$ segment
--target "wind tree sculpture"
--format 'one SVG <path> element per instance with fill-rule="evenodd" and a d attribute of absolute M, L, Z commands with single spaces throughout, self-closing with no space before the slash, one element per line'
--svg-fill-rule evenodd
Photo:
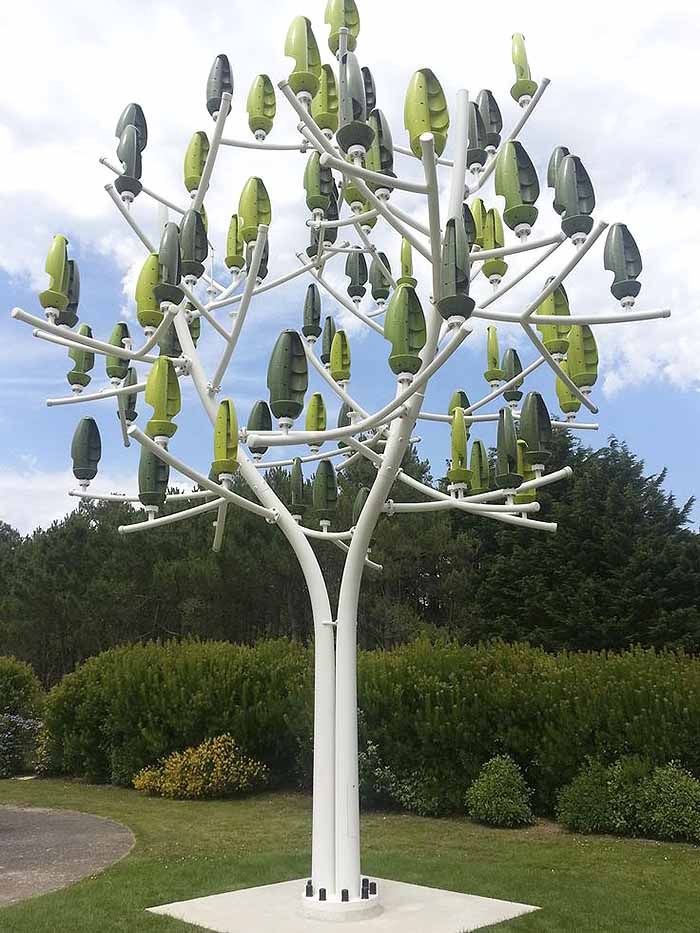
<path fill-rule="evenodd" d="M 78 320 L 79 272 L 64 236 L 54 237 L 46 263 L 50 286 L 39 295 L 44 317 L 15 308 L 11 315 L 35 328 L 33 335 L 69 349 L 72 396 L 48 400 L 48 406 L 115 400 L 124 443 L 140 447 L 139 497 L 148 519 L 120 528 L 122 534 L 147 531 L 215 511 L 214 550 L 221 546 L 228 509 L 242 508 L 279 527 L 299 560 L 312 605 L 315 645 L 314 786 L 311 878 L 298 889 L 306 907 L 321 917 L 345 911 L 377 912 L 381 896 L 376 883 L 360 874 L 356 660 L 358 599 L 371 539 L 380 516 L 449 509 L 533 531 L 555 532 L 557 525 L 538 519 L 537 490 L 571 475 L 570 467 L 546 473 L 552 428 L 589 430 L 598 426 L 577 421 L 580 408 L 599 411 L 590 396 L 599 370 L 593 326 L 668 317 L 669 310 L 631 311 L 640 291 L 641 254 L 625 224 L 594 221 L 595 191 L 580 158 L 561 145 L 553 149 L 546 178 L 562 228 L 553 236 L 533 239 L 540 185 L 532 160 L 517 138 L 545 93 L 549 79 L 532 80 L 522 34 L 511 38 L 516 79 L 509 93 L 522 110 L 509 134 L 503 136 L 501 110 L 491 90 L 457 92 L 451 121 L 441 82 L 427 67 L 415 72 L 406 91 L 404 121 L 409 145 L 395 145 L 370 70 L 358 61 L 359 15 L 354 0 L 328 0 L 325 15 L 333 64 L 323 63 L 310 21 L 300 15 L 290 25 L 284 53 L 295 61 L 290 75 L 276 86 L 298 118 L 299 141 L 280 144 L 268 140 L 277 106 L 275 88 L 267 74 L 255 77 L 246 102 L 252 141 L 224 137 L 235 83 L 227 55 L 217 55 L 205 86 L 213 132 L 195 131 L 184 157 L 184 182 L 192 200 L 183 206 L 145 187 L 140 179 L 148 137 L 145 115 L 137 103 L 127 105 L 116 126 L 118 167 L 101 160 L 117 177 L 105 190 L 147 253 L 136 288 L 136 316 L 145 338 L 140 344 L 121 320 L 105 342 Z M 232 281 L 223 286 L 204 265 L 211 256 L 204 201 L 222 147 L 303 153 L 309 244 L 295 269 L 270 280 L 268 238 L 272 207 L 262 177 L 248 178 L 229 226 L 224 256 Z M 219 397 L 254 298 L 303 274 L 311 277 L 297 330 L 283 330 L 272 347 L 267 374 L 268 400 L 257 401 L 241 429 L 233 399 Z M 348 390 L 351 360 L 348 336 L 329 313 L 322 322 L 321 292 L 389 343 L 388 363 L 397 385 L 393 396 L 372 413 Z M 452 359 L 478 320 L 488 321 L 485 378 L 490 391 L 474 403 L 458 389 L 442 414 L 422 411 L 428 381 Z M 402 473 L 401 464 L 420 419 L 447 423 L 451 432 L 451 462 L 445 494 Z M 618 304 L 605 314 L 572 314 L 563 281 L 594 247 L 607 228 L 603 264 L 614 275 L 611 291 Z M 214 433 L 211 470 L 193 468 L 172 451 L 183 380 L 191 380 Z M 133 497 L 89 493 L 102 451 L 98 426 L 90 416 L 79 421 L 71 449 L 80 498 L 136 501 Z M 357 496 L 351 529 L 330 530 L 339 471 L 364 458 L 376 468 L 374 482 Z M 558 250 L 569 251 L 558 273 L 546 280 L 518 314 L 495 310 L 498 301 Z M 337 608 L 334 612 L 312 542 L 331 542 L 346 552 Z M 563 421 L 552 420 L 541 394 L 521 391 L 526 378 L 542 365 L 552 370 Z M 514 347 L 501 354 L 496 324 L 518 324 L 534 348 L 533 360 L 524 367 Z M 159 246 L 151 242 L 134 215 L 146 198 L 158 201 L 162 230 Z M 312 505 L 322 516 L 319 529 L 304 525 L 304 464 L 316 463 Z M 371 240 L 379 222 L 396 232 L 400 273 Z M 283 503 L 264 477 L 272 466 L 291 466 L 291 500 Z M 308 395 L 309 375 L 342 402 L 337 427 L 329 427 L 322 392 Z M 497 424 L 495 471 L 481 439 L 468 440 L 476 424 Z M 222 346 L 215 372 L 206 373 L 197 344 L 206 336 Z M 95 354 L 104 356 L 110 387 L 88 394 Z M 326 270 L 336 257 L 344 257 L 348 296 L 329 283 Z M 395 203 L 404 192 L 425 199 L 427 218 L 419 220 Z M 421 163 L 425 180 L 406 180 L 395 171 L 396 155 Z M 398 503 L 387 498 L 396 481 L 424 494 L 425 502 Z M 198 486 L 189 494 L 166 495 L 170 468 Z M 508 280 L 507 256 L 530 252 L 537 258 Z M 309 447 L 311 454 L 272 460 L 267 452 L 280 447 Z M 504 209 L 486 205 L 480 194 L 492 177 Z M 413 258 L 431 272 L 429 293 L 420 295 Z M 141 392 L 153 415 L 138 428 L 136 406 Z M 251 499 L 232 491 L 236 471 L 249 487 Z M 183 510 L 156 517 L 166 501 L 187 504 Z M 441 204 L 437 175 L 443 170 L 450 189 Z M 233 309 L 230 327 L 216 316 L 223 309 Z M 493 413 L 476 413 L 503 398 L 505 403 Z M 450 131 L 453 158 L 443 156 Z M 306 406 L 305 426 L 295 427 Z M 338 242 L 339 231 L 355 238 Z"/>

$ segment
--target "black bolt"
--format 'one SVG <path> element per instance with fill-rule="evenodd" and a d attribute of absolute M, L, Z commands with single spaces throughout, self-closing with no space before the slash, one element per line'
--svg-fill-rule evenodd
<path fill-rule="evenodd" d="M 305 896 L 308 897 L 312 897 L 313 895 L 313 886 L 311 880 L 310 880 L 306 882 L 305 891 Z"/>
<path fill-rule="evenodd" d="M 324 902 L 326 901 L 326 889 L 324 888 L 320 888 L 319 891 L 319 901 Z"/>
<path fill-rule="evenodd" d="M 364 886 L 363 886 L 361 890 L 361 899 L 369 899 L 369 888 Z"/>
<path fill-rule="evenodd" d="M 370 895 L 376 895 L 377 893 L 377 885 L 376 881 L 371 881 L 369 887 L 369 891 Z"/>
<path fill-rule="evenodd" d="M 369 878 L 363 876 L 362 881 L 362 889 L 368 889 L 370 883 Z"/>
<path fill-rule="evenodd" d="M 349 893 L 348 889 L 342 889 L 341 894 L 341 901 L 344 902 L 348 902 L 349 900 Z"/>

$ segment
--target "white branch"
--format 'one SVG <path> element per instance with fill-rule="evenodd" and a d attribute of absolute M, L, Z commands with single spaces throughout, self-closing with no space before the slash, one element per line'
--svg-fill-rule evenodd
<path fill-rule="evenodd" d="M 506 143 L 515 140 L 531 115 L 545 91 L 550 83 L 550 79 L 544 77 L 540 82 L 537 90 L 515 126 L 508 135 L 502 140 L 498 149 L 487 163 L 476 184 L 470 188 L 470 194 L 474 193 L 481 188 L 494 170 L 499 153 Z"/>
<path fill-rule="evenodd" d="M 244 509 L 264 518 L 273 523 L 277 520 L 276 512 L 243 497 L 210 480 L 177 458 L 166 449 L 157 444 L 133 424 L 128 432 L 140 445 L 147 448 L 158 457 L 174 469 L 194 482 L 225 500 Z"/>
<path fill-rule="evenodd" d="M 346 427 L 333 429 L 323 432 L 290 432 L 286 434 L 274 432 L 257 432 L 247 437 L 247 443 L 251 446 L 279 446 L 314 443 L 322 443 L 328 440 L 335 440 L 362 433 L 399 415 L 402 408 L 411 398 L 419 392 L 435 371 L 439 369 L 456 350 L 471 332 L 471 327 L 466 320 L 454 333 L 450 343 L 436 355 L 428 365 L 424 366 L 414 378 L 411 384 L 375 414 Z"/>
<path fill-rule="evenodd" d="M 191 208 L 196 211 L 200 211 L 206 194 L 208 190 L 211 176 L 219 149 L 225 123 L 230 111 L 232 97 L 230 92 L 223 92 L 220 107 L 215 124 L 214 130 L 199 185 L 192 201 Z"/>
<path fill-rule="evenodd" d="M 146 382 L 134 384 L 130 386 L 120 386 L 115 388 L 105 389 L 98 392 L 87 394 L 83 393 L 79 394 L 75 394 L 67 397 L 46 399 L 46 403 L 47 407 L 52 407 L 97 401 L 107 398 L 118 397 L 124 395 L 129 395 L 139 393 L 145 391 Z"/>
<path fill-rule="evenodd" d="M 140 350 L 134 351 L 112 345 L 108 343 L 84 336 L 63 326 L 55 325 L 45 320 L 26 312 L 19 308 L 13 308 L 11 312 L 12 317 L 25 323 L 32 325 L 39 330 L 59 338 L 68 346 L 86 347 L 101 355 L 118 357 L 129 360 L 137 360 L 154 363 L 156 357 L 146 355 L 145 347 L 149 344 L 149 340 Z"/>
<path fill-rule="evenodd" d="M 448 218 L 456 218 L 461 220 L 462 206 L 465 195 L 465 184 L 467 165 L 469 95 L 466 90 L 460 89 L 457 94 L 455 107 L 456 111 L 454 132 L 456 141 L 454 165 L 450 180 L 450 189 L 448 205 Z"/>
<path fill-rule="evenodd" d="M 260 265 L 267 240 L 268 225 L 260 224 L 248 272 L 245 289 L 242 296 L 241 303 L 230 334 L 227 336 L 228 344 L 223 353 L 211 382 L 212 387 L 215 392 L 220 388 L 221 382 L 228 366 L 238 341 L 253 294 L 256 278 Z"/>
<path fill-rule="evenodd" d="M 158 528 L 192 518 L 204 513 L 217 509 L 223 501 L 221 498 L 210 502 L 177 512 L 159 517 L 146 520 L 127 525 L 120 525 L 117 530 L 121 534 L 129 534 Z"/>

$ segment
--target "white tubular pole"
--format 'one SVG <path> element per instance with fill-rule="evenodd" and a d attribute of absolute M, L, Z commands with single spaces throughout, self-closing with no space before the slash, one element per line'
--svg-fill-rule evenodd
<path fill-rule="evenodd" d="M 540 357 L 527 366 L 524 370 L 515 377 L 505 382 L 487 395 L 465 409 L 465 414 L 470 414 L 502 395 L 503 393 L 523 380 L 544 363 L 544 359 L 541 355 Z"/>
<path fill-rule="evenodd" d="M 390 512 L 399 512 L 433 511 L 442 509 L 463 511 L 473 515 L 533 530 L 539 530 L 553 533 L 557 532 L 557 524 L 528 518 L 521 518 L 514 514 L 503 513 L 488 509 L 483 511 L 476 512 L 466 500 L 454 500 L 448 501 L 421 503 L 392 504 Z M 519 511 L 530 511 L 523 506 Z"/>
<path fill-rule="evenodd" d="M 320 152 L 324 152 L 336 159 L 336 154 L 310 115 L 297 100 L 287 82 L 283 81 L 278 85 L 284 95 L 301 118 L 300 131 Z M 360 178 L 355 178 L 355 184 L 362 195 L 387 221 L 400 235 L 405 237 L 420 254 L 430 262 L 430 256 L 429 252 L 403 223 L 397 219 L 384 203 L 376 196 Z M 346 164 L 340 160 L 343 166 Z"/>
<path fill-rule="evenodd" d="M 392 210 L 379 199 L 376 196 L 363 182 L 358 179 L 355 183 L 365 199 L 369 201 L 395 230 L 402 236 L 406 238 L 417 251 L 427 260 L 431 262 L 430 251 L 416 237 L 406 225 L 395 214 Z"/>
<path fill-rule="evenodd" d="M 304 143 L 282 144 L 242 140 L 227 138 L 223 138 L 219 141 L 221 145 L 237 148 L 260 150 L 281 151 L 298 151 L 303 152 L 305 148 Z"/>
<path fill-rule="evenodd" d="M 301 463 L 314 462 L 326 459 L 334 459 L 340 457 L 348 458 L 336 468 L 338 472 L 345 469 L 360 458 L 354 454 L 348 456 L 348 452 L 342 448 L 338 448 L 334 450 L 324 451 L 298 458 L 288 458 L 283 460 L 273 461 L 263 461 L 253 463 L 256 469 L 266 469 L 291 465 L 298 459 Z M 367 440 L 366 447 L 371 448 L 375 446 L 384 436 L 384 431 L 380 431 Z M 422 439 L 413 437 L 410 443 L 417 443 Z"/>
<path fill-rule="evenodd" d="M 87 347 L 102 355 L 113 356 L 130 360 L 138 360 L 153 363 L 157 357 L 144 355 L 144 350 L 132 351 L 79 334 L 64 327 L 55 325 L 43 319 L 28 313 L 19 308 L 13 308 L 11 312 L 12 317 L 25 323 L 32 325 L 39 330 L 58 337 L 68 345 L 76 345 L 80 347 Z"/>
<path fill-rule="evenodd" d="M 354 245 L 352 246 L 348 243 L 347 243 L 338 247 L 334 246 L 329 247 L 326 251 L 326 256 L 330 258 L 335 255 L 346 254 L 357 252 L 366 253 L 371 252 L 365 248 Z M 298 256 L 302 255 L 300 252 Z"/>
<path fill-rule="evenodd" d="M 352 408 L 364 417 L 368 417 L 369 413 L 346 392 L 332 377 L 315 355 L 312 348 L 307 339 L 303 338 L 302 343 L 307 360 L 336 395 Z"/>
<path fill-rule="evenodd" d="M 123 395 L 117 395 L 117 408 L 122 436 L 123 444 L 126 448 L 130 447 L 130 442 L 128 434 L 128 424 L 127 422 Z"/>
<path fill-rule="evenodd" d="M 534 502 L 518 505 L 479 503 L 470 502 L 467 498 L 463 499 L 448 497 L 447 499 L 424 502 L 396 502 L 389 499 L 383 510 L 389 514 L 395 512 L 426 511 L 445 509 L 450 509 L 454 505 L 463 506 L 465 511 L 478 515 L 487 515 L 494 514 L 498 515 L 509 514 L 517 515 L 521 513 L 534 514 L 540 512 L 540 503 Z"/>
<path fill-rule="evenodd" d="M 314 280 L 338 302 L 343 307 L 363 323 L 371 329 L 382 336 L 384 336 L 384 331 L 382 326 L 362 312 L 355 304 L 347 299 L 332 286 L 327 281 L 318 270 L 312 268 L 307 270 Z M 296 255 L 301 258 L 300 254 Z"/>
<path fill-rule="evenodd" d="M 559 233 L 539 240 L 535 240 L 490 250 L 475 250 L 470 253 L 470 262 L 474 262 L 496 258 L 501 258 L 508 255 L 512 255 L 537 249 L 555 244 L 562 244 L 567 238 L 563 231 Z"/>
<path fill-rule="evenodd" d="M 571 467 L 566 467 L 560 470 L 523 483 L 515 489 L 499 489 L 466 497 L 460 501 L 470 504 L 477 503 L 484 503 L 540 488 L 554 483 L 562 479 L 569 479 L 573 474 Z M 449 496 L 408 476 L 404 471 L 400 470 L 397 476 L 398 480 L 434 500 L 443 501 L 453 501 Z"/>
<path fill-rule="evenodd" d="M 361 224 L 374 219 L 378 216 L 378 211 L 374 209 L 334 221 L 321 221 L 317 224 L 307 223 L 308 226 L 313 226 L 322 230 L 331 229 L 335 229 L 347 226 Z"/>
<path fill-rule="evenodd" d="M 300 525 L 299 527 L 307 538 L 318 540 L 339 541 L 352 539 L 353 530 L 349 530 L 341 532 L 335 532 L 319 530 L 310 528 Z"/>
<path fill-rule="evenodd" d="M 325 451 L 323 451 L 303 457 L 282 459 L 275 461 L 260 461 L 254 463 L 255 468 L 259 470 L 263 470 L 280 467 L 291 466 L 297 459 L 302 463 L 315 462 L 326 459 L 332 459 L 344 456 L 346 452 L 341 449 Z"/>
<path fill-rule="evenodd" d="M 394 204 L 386 204 L 387 211 L 396 219 L 411 227 L 424 236 L 429 238 L 430 234 L 429 227 L 417 220 L 409 214 L 400 209 Z"/>
<path fill-rule="evenodd" d="M 407 390 L 401 391 L 398 382 L 395 402 L 402 412 L 392 421 L 382 460 L 353 534 L 341 579 L 336 630 L 336 887 L 348 890 L 351 899 L 359 897 L 360 875 L 359 776 L 358 769 L 357 696 L 357 615 L 361 582 L 372 535 L 409 443 L 423 399 L 422 388 L 434 370 L 442 364 L 471 331 L 467 321 L 461 326 L 446 349 L 437 354 L 440 316 L 435 312 L 428 317 L 426 343 L 421 353 L 422 369 Z"/>
<path fill-rule="evenodd" d="M 129 386 L 120 386 L 116 388 L 112 388 L 89 394 L 78 394 L 67 397 L 46 399 L 46 403 L 47 407 L 52 407 L 97 401 L 107 398 L 117 397 L 139 393 L 145 391 L 146 383 L 142 382 Z"/>
<path fill-rule="evenodd" d="M 389 280 L 393 288 L 397 288 L 397 283 L 388 267 L 382 259 L 376 247 L 369 237 L 357 222 L 355 217 L 357 234 L 370 254 L 375 258 Z"/>
<path fill-rule="evenodd" d="M 208 498 L 212 498 L 215 494 L 207 490 L 193 490 L 188 493 L 178 493 L 170 495 L 166 495 L 166 503 L 170 503 L 180 501 L 185 501 L 193 499 Z"/>
<path fill-rule="evenodd" d="M 312 871 L 313 888 L 325 887 L 329 894 L 335 894 L 335 648 L 330 602 L 323 574 L 313 549 L 287 508 L 261 476 L 239 442 L 238 453 L 239 471 L 252 492 L 276 519 L 278 525 L 295 553 L 306 582 L 312 609 L 314 628 L 314 678 L 315 682 L 314 725 Z M 175 319 L 175 325 L 181 345 L 190 358 L 191 376 L 203 407 L 213 426 L 219 407 L 208 391 L 208 381 L 184 317 L 179 314 Z"/>
<path fill-rule="evenodd" d="M 176 523 L 216 509 L 223 503 L 223 500 L 218 499 L 213 501 L 184 510 L 156 518 L 127 525 L 118 526 L 118 532 L 123 535 L 137 532 L 146 531 L 157 528 Z"/>
<path fill-rule="evenodd" d="M 599 409 L 587 396 L 583 394 L 578 386 L 573 382 L 569 376 L 554 359 L 529 324 L 521 322 L 525 332 L 535 347 L 540 353 L 547 364 L 583 405 L 594 414 L 598 413 Z"/>
<path fill-rule="evenodd" d="M 395 152 L 408 156 L 415 159 L 417 158 L 411 149 L 400 145 L 394 144 L 393 148 Z M 454 163 L 452 160 L 441 157 L 436 159 L 436 164 L 448 167 L 453 167 Z"/>
<path fill-rule="evenodd" d="M 494 171 L 498 155 L 505 143 L 516 139 L 522 129 L 528 120 L 538 103 L 550 83 L 550 79 L 544 77 L 540 82 L 538 87 L 530 102 L 523 112 L 520 118 L 507 137 L 502 141 L 497 151 L 487 163 L 480 175 L 478 180 L 474 186 L 470 187 L 470 195 L 479 190 Z"/>
<path fill-rule="evenodd" d="M 240 307 L 231 331 L 227 336 L 228 343 L 222 355 L 214 375 L 211 381 L 211 385 L 214 391 L 218 390 L 236 346 L 243 326 L 252 297 L 256 278 L 262 258 L 265 245 L 267 241 L 268 225 L 259 224 L 258 233 L 250 263 L 245 289 L 242 296 Z"/>
<path fill-rule="evenodd" d="M 214 310 L 218 307 L 225 306 L 234 295 L 235 290 L 244 282 L 245 276 L 241 271 L 237 274 L 234 274 L 231 281 L 219 295 L 217 299 L 206 303 L 206 307 L 210 310 Z"/>
<path fill-rule="evenodd" d="M 427 194 L 427 189 L 425 185 L 371 171 L 325 152 L 320 157 L 321 165 L 328 165 L 340 172 L 353 178 L 390 188 L 401 190 L 412 193 Z"/>
<path fill-rule="evenodd" d="M 194 306 L 198 310 L 200 314 L 227 342 L 229 338 L 229 333 L 209 311 L 206 306 L 202 304 L 188 286 L 181 282 L 180 285 L 185 295 Z"/>
<path fill-rule="evenodd" d="M 123 217 L 144 246 L 149 252 L 153 253 L 158 251 L 154 245 L 136 222 L 115 190 L 111 183 L 104 186 L 105 190 Z"/>
<path fill-rule="evenodd" d="M 433 301 L 437 301 L 439 297 L 440 284 L 439 277 L 441 250 L 441 236 L 439 198 L 439 189 L 435 161 L 434 136 L 430 133 L 425 133 L 420 136 L 420 141 L 422 153 L 422 161 L 428 192 L 427 196 L 430 233 Z"/>
<path fill-rule="evenodd" d="M 365 566 L 377 572 L 383 572 L 383 565 L 380 564 L 373 561 L 367 556 L 365 559 Z M 346 553 L 350 550 L 344 542 L 340 541 L 334 541 L 335 545 L 341 550 Z"/>
<path fill-rule="evenodd" d="M 121 199 L 116 193 L 112 185 L 105 185 L 105 189 L 122 216 L 126 221 L 148 251 L 152 253 L 158 252 L 158 248 L 149 239 L 134 219 L 130 211 L 129 212 Z M 145 188 L 143 188 L 143 193 L 149 193 L 164 206 L 172 208 L 182 215 L 186 212 L 179 208 L 174 205 L 154 195 Z M 210 284 L 220 293 L 224 292 L 224 287 L 209 275 L 203 273 L 202 277 L 209 284 Z M 99 160 L 114 171 L 117 171 L 105 160 Z"/>
<path fill-rule="evenodd" d="M 177 458 L 169 451 L 157 444 L 133 424 L 128 430 L 129 436 L 134 438 L 140 445 L 147 448 L 162 460 L 178 472 L 223 499 L 273 523 L 277 521 L 277 514 L 272 510 L 259 505 L 213 482 Z"/>
<path fill-rule="evenodd" d="M 465 321 L 454 333 L 450 342 L 421 369 L 408 387 L 397 395 L 395 399 L 371 416 L 346 427 L 331 429 L 324 432 L 291 432 L 284 434 L 258 432 L 247 436 L 247 445 L 258 446 L 290 446 L 298 444 L 321 443 L 331 440 L 336 440 L 361 433 L 400 415 L 395 414 L 407 402 L 415 396 L 436 370 L 440 368 L 458 348 L 471 332 L 469 322 Z"/>
<path fill-rule="evenodd" d="M 456 102 L 455 127 L 454 132 L 456 140 L 454 158 L 454 164 L 450 180 L 450 188 L 447 218 L 461 218 L 463 201 L 465 196 L 465 185 L 467 165 L 468 126 L 469 95 L 467 90 L 461 89 L 457 91 Z"/>
<path fill-rule="evenodd" d="M 184 215 L 185 210 L 180 207 L 176 204 L 144 186 L 142 186 L 142 193 L 171 209 L 180 215 Z M 99 159 L 99 163 L 103 165 L 118 176 L 122 174 L 121 170 L 116 167 L 105 158 L 103 157 Z"/>
<path fill-rule="evenodd" d="M 667 308 L 639 312 L 625 311 L 615 314 L 579 314 L 566 316 L 562 315 L 544 315 L 532 314 L 527 321 L 531 324 L 567 324 L 578 325 L 585 324 L 589 325 L 606 324 L 631 323 L 638 321 L 664 319 L 671 316 L 671 311 Z M 477 315 L 485 319 L 510 323 L 522 323 L 520 315 L 501 312 L 493 312 L 489 314 Z"/>
<path fill-rule="evenodd" d="M 144 354 L 148 353 L 157 343 L 174 318 L 178 307 L 169 304 L 160 323 L 155 329 L 151 335 L 139 349 L 128 351 L 137 355 L 133 359 L 148 361 Z M 66 337 L 57 338 L 53 332 L 34 332 L 34 336 L 71 348 L 76 347 L 76 341 L 71 338 L 82 336 L 65 328 Z M 102 355 L 121 355 L 118 353 L 107 353 L 102 350 Z"/>
<path fill-rule="evenodd" d="M 318 260 L 314 259 L 313 261 L 306 263 L 301 267 L 290 272 L 276 279 L 256 287 L 251 294 L 254 296 L 266 292 L 295 278 L 318 266 Z M 223 300 L 222 298 L 208 304 L 208 309 L 213 310 L 242 302 L 243 294 L 239 294 Z"/>
<path fill-rule="evenodd" d="M 191 208 L 198 212 L 201 208 L 204 198 L 208 190 L 212 173 L 220 145 L 225 123 L 230 111 L 232 96 L 230 92 L 223 92 L 221 104 L 215 124 L 209 149 L 198 188 L 192 202 Z"/>
<path fill-rule="evenodd" d="M 521 314 L 521 321 L 525 322 L 549 295 L 553 293 L 562 283 L 589 251 L 608 226 L 607 222 L 601 220 L 594 227 L 585 242 L 559 272 Z"/>
<path fill-rule="evenodd" d="M 479 304 L 471 316 L 490 320 L 492 312 L 485 313 L 485 309 L 498 300 L 511 289 L 518 284 L 547 259 L 559 248 L 564 241 L 562 240 L 552 245 L 541 254 L 528 266 L 485 300 Z"/>
<path fill-rule="evenodd" d="M 477 501 L 482 502 L 501 497 L 507 494 L 529 491 L 553 484 L 561 480 L 573 477 L 573 471 L 571 467 L 566 467 L 543 476 L 537 479 L 524 482 L 515 490 L 508 491 L 500 490 L 477 495 L 470 497 L 470 501 Z"/>
<path fill-rule="evenodd" d="M 100 494 L 92 493 L 81 490 L 69 490 L 68 496 L 93 501 L 119 502 L 122 503 L 140 503 L 139 496 L 128 496 L 125 494 Z"/>
<path fill-rule="evenodd" d="M 83 349 L 83 345 L 67 337 L 59 337 L 55 333 L 36 328 L 32 332 L 32 337 L 60 346 L 70 349 Z M 138 357 L 133 358 L 140 362 L 151 362 L 156 358 L 144 355 L 144 351 L 143 347 L 136 351 L 131 351 L 139 354 Z M 110 353 L 105 350 L 94 348 L 94 352 L 101 356 L 108 356 L 113 355 L 122 356 L 118 353 Z M 74 334 L 74 332 L 66 330 L 66 333 Z M 76 336 L 79 336 L 75 331 Z"/>
<path fill-rule="evenodd" d="M 217 553 L 220 552 L 222 546 L 227 512 L 227 505 L 225 502 L 221 502 L 218 507 L 215 523 L 215 532 L 212 546 L 212 550 Z"/>
<path fill-rule="evenodd" d="M 550 419 L 550 423 L 553 428 L 558 428 L 576 430 L 586 430 L 597 431 L 600 426 L 596 423 L 585 423 L 574 421 L 559 421 Z M 464 420 L 466 425 L 496 422 L 500 419 L 498 413 L 478 415 L 473 416 L 465 415 Z M 418 420 L 422 420 L 441 423 L 452 423 L 452 416 L 438 413 L 422 412 L 418 415 Z M 517 421 L 521 416 L 521 412 L 517 410 L 513 410 L 513 416 Z"/>
<path fill-rule="evenodd" d="M 336 632 L 336 882 L 337 888 L 349 890 L 350 899 L 359 897 L 360 879 L 360 843 L 357 709 L 357 613 L 361 581 L 372 534 L 405 452 L 422 396 L 415 395 L 403 414 L 392 422 L 383 458 L 354 532 L 348 552 L 341 581 Z M 424 359 L 428 361 L 435 352 L 437 336 L 435 328 L 430 326 Z M 397 384 L 397 398 L 402 395 Z"/>

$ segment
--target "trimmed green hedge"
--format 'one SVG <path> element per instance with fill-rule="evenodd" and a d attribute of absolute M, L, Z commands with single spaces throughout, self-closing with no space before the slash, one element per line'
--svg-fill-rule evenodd
<path fill-rule="evenodd" d="M 5 714 L 23 716 L 29 718 L 37 718 L 41 712 L 43 700 L 43 692 L 40 682 L 30 665 L 13 657 L 0 656 L 0 714 Z"/>
<path fill-rule="evenodd" d="M 36 737 L 40 727 L 39 716 L 42 710 L 44 695 L 39 681 L 29 665 L 12 657 L 0 656 L 0 778 L 10 777 L 32 766 L 35 756 Z"/>
<path fill-rule="evenodd" d="M 172 752 L 200 744 L 206 738 L 230 732 L 247 752 L 268 765 L 276 782 L 285 781 L 296 771 L 299 746 L 293 723 L 302 719 L 308 706 L 309 658 L 306 650 L 287 641 L 269 641 L 250 647 L 214 642 L 165 642 L 115 648 L 91 659 L 64 678 L 49 694 L 45 718 L 51 741 L 51 771 L 84 777 L 92 781 L 130 785 L 137 771 L 155 764 Z"/>
<path fill-rule="evenodd" d="M 436 645 L 421 641 L 389 651 L 362 652 L 359 659 L 359 698 L 361 709 L 361 748 L 372 751 L 363 778 L 364 795 L 422 812 L 437 813 L 462 810 L 466 791 L 484 763 L 497 754 L 509 754 L 521 767 L 528 785 L 534 789 L 533 806 L 536 812 L 552 813 L 557 791 L 571 781 L 590 756 L 610 762 L 627 755 L 641 755 L 656 765 L 678 760 L 694 774 L 700 774 L 700 661 L 680 652 L 633 649 L 621 654 L 591 653 L 550 655 L 528 646 L 496 643 L 475 647 Z M 245 647 L 225 643 L 171 642 L 114 649 L 90 660 L 63 679 L 49 694 L 46 716 L 56 771 L 128 785 L 136 772 L 173 752 L 226 732 L 269 768 L 274 783 L 309 785 L 312 718 L 312 652 L 285 640 Z M 391 792 L 392 776 L 401 778 L 400 794 Z M 372 775 L 380 775 L 384 786 L 371 788 Z"/>

